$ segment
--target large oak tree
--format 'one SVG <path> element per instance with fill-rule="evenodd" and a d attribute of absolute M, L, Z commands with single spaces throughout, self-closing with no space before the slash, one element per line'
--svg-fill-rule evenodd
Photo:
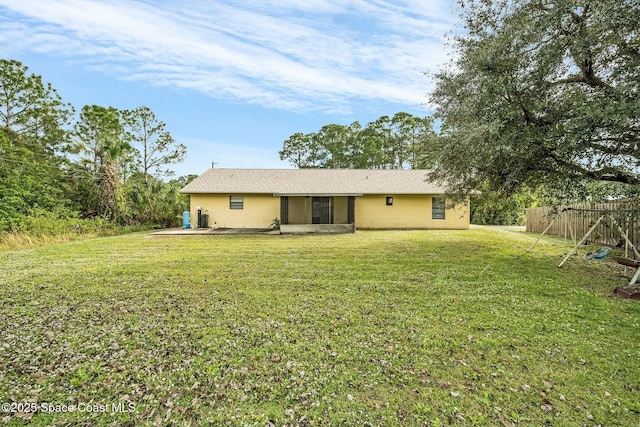
<path fill-rule="evenodd" d="M 430 97 L 437 107 L 436 114 L 443 122 L 443 134 L 438 147 L 438 168 L 433 177 L 446 180 L 453 191 L 462 192 L 488 184 L 491 190 L 513 191 L 523 186 L 536 186 L 540 184 L 563 191 L 582 183 L 602 181 L 615 182 L 634 187 L 640 185 L 640 32 L 640 2 L 636 0 L 477 0 L 459 1 L 467 32 L 454 38 L 455 54 L 450 67 L 434 75 L 437 85 Z"/>

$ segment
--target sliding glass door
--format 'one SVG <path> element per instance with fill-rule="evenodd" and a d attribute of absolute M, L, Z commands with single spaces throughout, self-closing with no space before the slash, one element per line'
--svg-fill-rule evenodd
<path fill-rule="evenodd" d="M 312 197 L 312 224 L 333 224 L 334 216 L 334 201 L 333 197 Z"/>

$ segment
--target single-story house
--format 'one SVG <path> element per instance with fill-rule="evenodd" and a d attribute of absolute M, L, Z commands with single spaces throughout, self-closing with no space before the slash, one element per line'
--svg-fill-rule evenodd
<path fill-rule="evenodd" d="M 469 205 L 464 203 L 451 208 L 445 199 L 445 189 L 427 180 L 427 171 L 423 170 L 285 169 L 227 169 L 211 168 L 183 188 L 181 192 L 190 195 L 191 226 L 222 228 L 266 228 L 275 223 L 280 223 L 281 232 L 341 231 L 352 231 L 357 228 L 366 229 L 468 229 L 470 221 Z"/>

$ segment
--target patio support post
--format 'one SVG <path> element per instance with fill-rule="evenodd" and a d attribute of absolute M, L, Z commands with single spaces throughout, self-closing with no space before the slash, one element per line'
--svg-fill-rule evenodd
<path fill-rule="evenodd" d="M 280 224 L 284 224 L 284 225 L 288 224 L 289 203 L 288 196 L 281 196 L 280 199 Z"/>
<path fill-rule="evenodd" d="M 355 228 L 355 196 L 348 196 L 348 218 L 347 222 L 354 225 Z"/>

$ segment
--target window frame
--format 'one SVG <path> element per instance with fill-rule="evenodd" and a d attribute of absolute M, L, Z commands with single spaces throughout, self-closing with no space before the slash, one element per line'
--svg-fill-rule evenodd
<path fill-rule="evenodd" d="M 385 199 L 386 206 L 393 206 L 394 198 L 393 196 L 386 196 Z"/>
<path fill-rule="evenodd" d="M 243 210 L 244 208 L 244 196 L 240 195 L 230 195 L 229 198 L 229 209 L 232 210 Z"/>
<path fill-rule="evenodd" d="M 432 196 L 431 205 L 432 203 L 432 220 L 446 220 L 446 202 L 444 197 Z"/>

